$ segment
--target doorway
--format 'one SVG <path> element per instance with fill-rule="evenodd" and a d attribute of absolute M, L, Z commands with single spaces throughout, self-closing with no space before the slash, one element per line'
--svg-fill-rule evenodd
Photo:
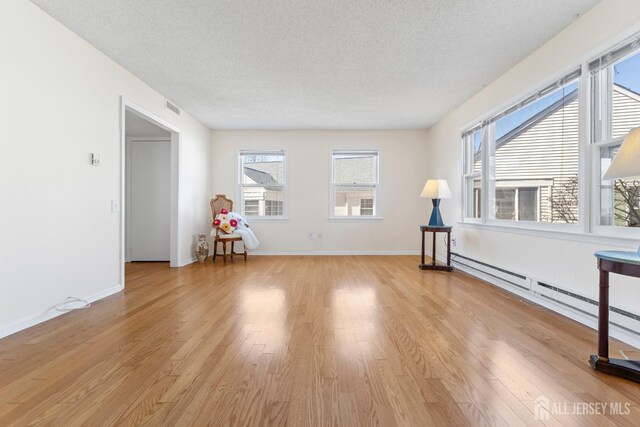
<path fill-rule="evenodd" d="M 167 123 L 124 100 L 122 100 L 122 123 L 121 136 L 122 140 L 121 177 L 122 181 L 120 246 L 121 282 L 125 286 L 125 263 L 135 261 L 165 261 L 172 267 L 179 266 L 178 211 L 178 160 L 180 131 Z"/>
<path fill-rule="evenodd" d="M 171 162 L 170 135 L 167 131 L 163 137 L 162 132 L 156 132 L 157 136 L 139 136 L 127 125 L 126 136 L 125 209 L 125 262 L 146 261 L 170 261 L 170 166 Z M 128 112 L 133 117 L 127 119 L 127 123 L 133 123 L 144 120 Z"/>

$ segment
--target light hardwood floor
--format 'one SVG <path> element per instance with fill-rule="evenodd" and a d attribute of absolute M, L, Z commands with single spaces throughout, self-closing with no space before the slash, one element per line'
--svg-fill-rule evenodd
<path fill-rule="evenodd" d="M 587 360 L 596 347 L 596 332 L 462 273 L 418 271 L 418 257 L 266 257 L 250 256 L 248 261 L 219 262 L 170 270 L 166 264 L 143 263 L 127 265 L 127 291 L 108 298 L 83 311 L 76 311 L 0 341 L 0 425 L 156 425 L 179 426 L 226 425 L 353 426 L 508 425 L 636 426 L 640 424 L 640 385 L 592 371 Z M 571 413 L 575 403 L 614 402 L 631 413 L 624 415 L 555 414 L 541 423 L 535 419 L 536 398 L 542 396 Z M 627 345 L 612 341 L 612 354 Z M 596 406 L 576 406 L 579 411 Z"/>

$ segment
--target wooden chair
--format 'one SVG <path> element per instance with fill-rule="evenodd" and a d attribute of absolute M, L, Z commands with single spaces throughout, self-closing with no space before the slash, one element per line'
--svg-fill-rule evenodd
<path fill-rule="evenodd" d="M 247 256 L 247 252 L 243 245 L 244 253 L 239 253 L 235 252 L 234 247 L 235 242 L 242 242 L 242 238 L 241 235 L 234 233 L 228 234 L 216 227 L 216 231 L 214 239 L 213 256 L 213 262 L 215 262 L 217 251 L 218 242 L 221 242 L 223 247 L 223 260 L 225 263 L 228 256 L 233 260 L 233 255 L 243 255 L 246 262 Z M 217 194 L 210 202 L 213 219 L 219 214 L 222 209 L 226 209 L 227 211 L 231 212 L 233 208 L 233 201 L 227 198 L 225 195 Z M 227 243 L 231 242 L 230 253 L 227 255 Z"/>

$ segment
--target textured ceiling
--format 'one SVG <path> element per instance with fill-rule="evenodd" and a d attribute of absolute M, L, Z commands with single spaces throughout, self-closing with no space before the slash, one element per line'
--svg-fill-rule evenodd
<path fill-rule="evenodd" d="M 212 129 L 389 129 L 426 128 L 476 93 L 560 31 L 597 2 L 593 0 L 169 0 L 31 0 L 37 5 Z"/>

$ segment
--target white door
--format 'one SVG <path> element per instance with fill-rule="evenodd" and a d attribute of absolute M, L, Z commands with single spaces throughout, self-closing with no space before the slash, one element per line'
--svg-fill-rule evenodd
<path fill-rule="evenodd" d="M 129 202 L 127 210 L 129 229 L 127 233 L 128 261 L 170 261 L 170 188 L 171 146 L 170 141 L 141 141 L 131 140 L 129 154 L 129 181 L 127 186 L 130 190 L 127 198 Z"/>

